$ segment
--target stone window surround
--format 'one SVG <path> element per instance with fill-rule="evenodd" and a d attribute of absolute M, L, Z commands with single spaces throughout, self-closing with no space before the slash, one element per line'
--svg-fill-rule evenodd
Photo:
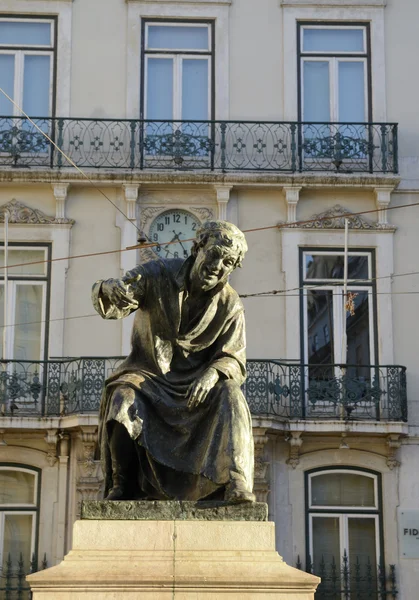
<path fill-rule="evenodd" d="M 141 18 L 171 19 L 175 18 L 183 21 L 205 19 L 211 19 L 215 21 L 214 33 L 215 39 L 215 116 L 216 120 L 225 120 L 229 118 L 229 6 L 230 2 L 204 2 L 190 1 L 179 3 L 175 0 L 140 2 L 130 0 L 128 4 L 127 55 L 127 81 L 129 81 L 129 92 L 127 96 L 126 114 L 127 118 L 138 119 L 140 110 L 140 79 L 141 25 Z"/>
<path fill-rule="evenodd" d="M 393 244 L 394 230 L 367 230 L 363 231 L 349 230 L 349 247 L 360 250 L 374 247 L 376 252 L 376 275 L 378 342 L 378 348 L 379 364 L 394 364 L 393 331 L 391 284 L 391 275 L 393 271 Z M 286 280 L 285 289 L 299 288 L 299 255 L 298 248 L 306 246 L 322 249 L 344 247 L 344 229 L 307 230 L 295 228 L 282 230 L 282 262 Z M 285 298 L 286 357 L 300 357 L 300 297 L 289 296 Z"/>
<path fill-rule="evenodd" d="M 56 51 L 57 63 L 55 88 L 56 116 L 67 117 L 70 115 L 70 89 L 71 67 L 71 42 L 72 20 L 72 0 L 61 0 L 52 2 L 51 0 L 4 0 L 2 3 L 2 14 L 9 16 L 33 15 L 34 18 L 41 15 L 50 16 L 58 16 L 57 23 L 57 46 Z"/>
<path fill-rule="evenodd" d="M 298 119 L 297 27 L 297 21 L 313 22 L 318 21 L 328 21 L 342 24 L 354 22 L 369 22 L 371 29 L 371 64 L 373 121 L 378 122 L 387 122 L 386 107 L 385 62 L 385 37 L 384 6 L 382 2 L 373 7 L 369 1 L 367 6 L 363 6 L 358 3 L 354 4 L 349 2 L 342 7 L 340 1 L 338 9 L 336 5 L 324 6 L 323 0 L 321 6 L 312 3 L 292 2 L 287 2 L 282 5 L 283 13 L 282 35 L 284 52 L 283 56 L 284 70 L 283 88 L 284 92 L 284 120 L 293 121 Z"/>

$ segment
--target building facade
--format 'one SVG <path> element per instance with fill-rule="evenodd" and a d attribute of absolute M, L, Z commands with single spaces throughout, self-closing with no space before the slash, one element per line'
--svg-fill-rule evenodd
<path fill-rule="evenodd" d="M 416 0 L 110 0 L 0 0 L 0 236 L 1 240 L 0 325 L 3 331 L 0 389 L 0 592 L 10 599 L 27 571 L 58 563 L 71 547 L 72 523 L 79 517 L 81 500 L 100 497 L 102 478 L 97 451 L 97 412 L 102 383 L 129 350 L 132 318 L 107 323 L 94 314 L 89 294 L 94 280 L 119 276 L 139 262 L 158 256 L 187 256 L 198 224 L 213 217 L 230 220 L 246 232 L 249 248 L 242 270 L 233 274 L 232 284 L 243 297 L 247 321 L 248 377 L 244 389 L 254 419 L 256 496 L 269 504 L 270 518 L 276 522 L 277 549 L 288 563 L 314 572 L 324 579 L 317 598 L 393 598 L 413 600 L 419 567 L 418 382 L 416 363 L 419 328 L 416 310 L 419 287 L 415 252 L 419 219 L 419 125 L 415 71 L 419 9 Z M 133 250 L 139 239 L 158 245 Z"/>

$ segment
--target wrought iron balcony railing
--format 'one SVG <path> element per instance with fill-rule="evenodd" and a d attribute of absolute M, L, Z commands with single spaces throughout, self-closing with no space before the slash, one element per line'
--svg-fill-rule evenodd
<path fill-rule="evenodd" d="M 315 600 L 396 600 L 398 594 L 395 565 L 389 565 L 387 570 L 382 559 L 377 561 L 376 557 L 370 557 L 364 554 L 360 556 L 349 557 L 346 551 L 340 560 L 333 557 L 327 561 L 322 557 L 314 566 L 309 555 L 307 562 L 306 571 L 320 577 L 321 581 L 315 594 Z M 300 557 L 298 557 L 296 568 L 302 569 Z"/>
<path fill-rule="evenodd" d="M 34 121 L 79 168 L 140 170 L 144 169 L 173 170 L 236 171 L 309 172 L 315 171 L 347 173 L 357 172 L 376 173 L 398 173 L 398 159 L 397 123 L 318 123 L 296 122 L 216 121 L 162 121 L 111 119 L 35 118 Z M 23 117 L 0 117 L 0 166 L 62 168 L 70 166 L 66 160 L 34 126 Z"/>
<path fill-rule="evenodd" d="M 40 563 L 35 554 L 32 554 L 32 559 L 25 562 L 23 554 L 20 551 L 19 555 L 15 554 L 13 556 L 9 553 L 8 555 L 3 557 L 3 562 L 0 568 L 0 600 L 32 600 L 32 594 L 29 585 L 26 581 L 26 575 L 34 573 L 47 568 L 48 564 L 46 553 Z"/>
<path fill-rule="evenodd" d="M 253 415 L 264 415 L 288 419 L 395 421 L 407 421 L 406 367 L 400 366 L 307 365 L 274 360 L 247 360 L 247 380 L 242 387 Z M 104 381 L 122 362 L 122 358 L 83 357 L 45 361 L 0 361 L 0 415 L 52 416 L 79 413 L 95 413 L 98 409 Z"/>

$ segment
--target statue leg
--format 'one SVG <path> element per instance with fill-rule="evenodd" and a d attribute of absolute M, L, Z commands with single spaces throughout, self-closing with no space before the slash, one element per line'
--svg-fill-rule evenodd
<path fill-rule="evenodd" d="M 237 503 L 246 502 L 255 502 L 256 498 L 252 492 L 253 485 L 254 453 L 251 416 L 246 400 L 238 384 L 231 380 L 225 380 L 218 383 L 219 397 L 222 404 L 222 409 L 228 431 L 227 453 L 230 460 L 229 481 L 226 485 L 224 499 L 229 502 Z"/>
<path fill-rule="evenodd" d="M 132 487 L 137 474 L 136 462 L 137 458 L 135 445 L 126 427 L 119 420 L 113 419 L 107 423 L 108 431 L 109 448 L 111 457 L 112 477 L 112 487 L 108 495 L 105 500 L 115 500 L 132 499 L 133 492 Z M 125 405 L 131 405 L 135 391 L 128 387 L 116 389 L 111 400 L 115 409 L 115 417 L 123 418 L 124 411 L 120 409 Z"/>

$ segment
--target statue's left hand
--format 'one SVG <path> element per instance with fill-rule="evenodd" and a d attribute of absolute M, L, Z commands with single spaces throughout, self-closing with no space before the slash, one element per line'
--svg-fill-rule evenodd
<path fill-rule="evenodd" d="M 187 405 L 190 410 L 198 406 L 204 402 L 208 394 L 218 381 L 219 379 L 219 374 L 217 370 L 211 367 L 203 373 L 203 375 L 190 385 L 188 392 L 189 397 Z"/>

